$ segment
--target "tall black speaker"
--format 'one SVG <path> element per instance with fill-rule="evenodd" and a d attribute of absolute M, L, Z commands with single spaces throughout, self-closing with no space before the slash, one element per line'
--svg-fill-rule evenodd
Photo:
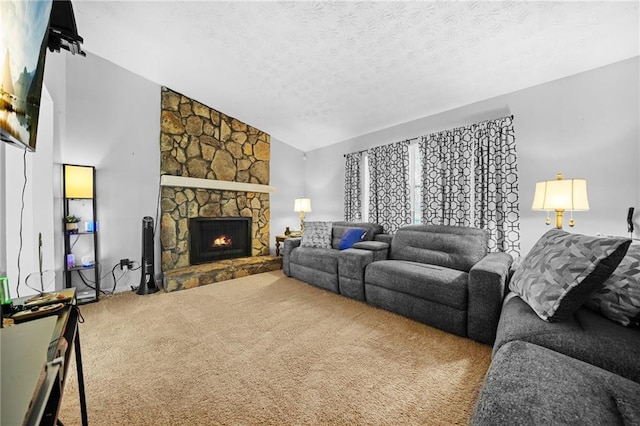
<path fill-rule="evenodd" d="M 155 283 L 154 276 L 154 222 L 152 217 L 145 216 L 142 221 L 142 250 L 141 273 L 141 281 L 136 293 L 140 295 L 148 294 L 157 292 L 159 290 Z"/>

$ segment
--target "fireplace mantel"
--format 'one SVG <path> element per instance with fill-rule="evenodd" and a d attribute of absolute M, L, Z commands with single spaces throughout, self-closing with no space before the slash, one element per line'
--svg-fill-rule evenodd
<path fill-rule="evenodd" d="M 161 186 L 187 187 L 192 188 L 213 189 L 235 191 L 266 193 L 275 192 L 275 187 L 267 185 L 239 182 L 208 179 L 168 175 L 162 175 L 160 182 Z"/>

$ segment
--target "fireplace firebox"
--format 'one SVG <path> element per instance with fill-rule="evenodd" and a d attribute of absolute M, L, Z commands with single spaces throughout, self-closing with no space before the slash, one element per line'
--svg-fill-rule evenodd
<path fill-rule="evenodd" d="M 192 218 L 189 222 L 190 244 L 190 262 L 192 265 L 212 262 L 225 259 L 251 256 L 251 218 Z"/>

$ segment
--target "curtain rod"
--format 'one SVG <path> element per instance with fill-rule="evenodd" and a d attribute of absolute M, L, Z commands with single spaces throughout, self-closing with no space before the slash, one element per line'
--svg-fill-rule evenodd
<path fill-rule="evenodd" d="M 503 119 L 508 117 L 514 120 L 514 116 L 512 113 L 511 115 L 490 119 L 485 120 L 481 122 L 468 125 L 473 126 L 481 125 L 490 121 L 494 121 Z M 390 145 L 395 143 L 406 142 L 406 141 L 410 142 L 418 139 L 420 137 L 413 137 L 415 138 L 404 139 L 404 140 L 391 143 L 384 145 Z M 347 154 L 343 154 L 343 158 L 350 154 L 359 154 L 367 151 L 372 148 L 367 149 L 353 152 Z M 433 132 L 438 133 L 449 130 L 454 130 L 468 126 L 461 126 L 450 129 L 443 130 L 439 132 Z M 383 144 L 378 146 L 384 146 Z M 371 147 L 374 148 L 376 147 Z"/>
<path fill-rule="evenodd" d="M 388 144 L 380 145 L 363 150 L 357 151 L 352 152 L 347 154 L 343 154 L 343 158 L 350 154 L 357 154 L 365 152 L 373 148 L 381 146 L 392 145 L 396 143 L 407 142 L 411 142 L 418 139 L 420 137 L 413 137 L 415 138 L 402 139 L 404 140 L 393 142 Z"/>

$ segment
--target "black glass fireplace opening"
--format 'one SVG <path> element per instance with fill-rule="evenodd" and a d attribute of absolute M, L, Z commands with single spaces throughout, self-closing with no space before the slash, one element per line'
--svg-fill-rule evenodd
<path fill-rule="evenodd" d="M 226 259 L 251 256 L 251 218 L 192 218 L 189 222 L 190 244 L 190 261 L 191 265 L 206 263 Z"/>

